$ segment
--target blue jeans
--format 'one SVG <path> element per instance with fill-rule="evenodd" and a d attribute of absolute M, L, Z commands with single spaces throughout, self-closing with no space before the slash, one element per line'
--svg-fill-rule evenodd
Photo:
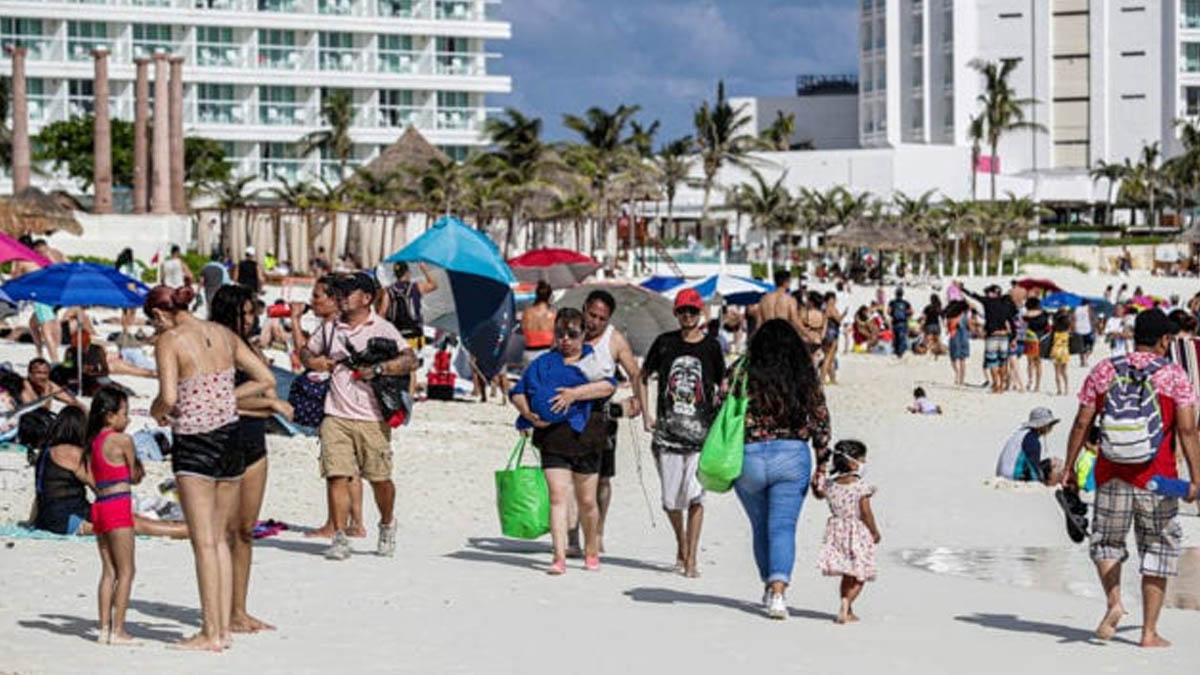
<path fill-rule="evenodd" d="M 745 445 L 742 472 L 733 487 L 750 520 L 752 530 L 754 555 L 761 579 L 765 583 L 780 581 L 789 583 L 795 560 L 796 526 L 810 480 L 811 461 L 808 443 L 798 440 L 775 440 Z"/>

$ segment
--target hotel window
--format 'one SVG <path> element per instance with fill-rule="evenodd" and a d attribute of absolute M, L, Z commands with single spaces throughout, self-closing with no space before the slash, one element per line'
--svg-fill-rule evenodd
<path fill-rule="evenodd" d="M 208 83 L 199 83 L 197 87 L 197 116 L 200 123 L 228 124 L 245 121 L 234 97 L 234 86 L 230 84 Z"/>
<path fill-rule="evenodd" d="M 297 102 L 296 88 L 288 86 L 259 86 L 259 122 L 264 125 L 274 125 L 299 126 L 305 124 L 304 102 Z"/>
<path fill-rule="evenodd" d="M 1187 86 L 1184 88 L 1185 108 L 1185 113 L 1189 116 L 1196 116 L 1200 115 L 1200 86 Z"/>
<path fill-rule="evenodd" d="M 133 24 L 132 31 L 134 56 L 138 58 L 148 58 L 158 51 L 172 52 L 172 29 L 171 25 L 155 24 Z"/>
<path fill-rule="evenodd" d="M 81 21 L 68 21 L 68 40 L 67 55 L 70 60 L 83 61 L 91 59 L 91 51 L 99 47 L 108 46 L 107 39 L 107 24 L 103 22 Z"/>
<path fill-rule="evenodd" d="M 350 15 L 353 11 L 354 0 L 319 0 L 317 9 L 319 14 L 342 15 Z"/>
<path fill-rule="evenodd" d="M 463 130 L 472 129 L 474 125 L 474 110 L 470 106 L 470 96 L 468 92 L 441 91 L 437 93 L 437 129 Z"/>
<path fill-rule="evenodd" d="M 39 121 L 45 119 L 50 102 L 50 98 L 45 95 L 45 81 L 41 78 L 26 78 L 27 106 L 29 120 L 34 121 Z"/>
<path fill-rule="evenodd" d="M 869 134 L 874 133 L 874 123 L 872 115 L 872 109 L 870 105 L 862 107 L 863 127 L 864 133 Z"/>
<path fill-rule="evenodd" d="M 878 49 L 882 49 L 886 47 L 886 30 L 884 18 L 880 17 L 876 22 L 875 31 L 875 47 Z"/>
<path fill-rule="evenodd" d="M 258 0 L 258 11 L 283 12 L 293 12 L 297 11 L 297 0 Z"/>
<path fill-rule="evenodd" d="M 864 92 L 872 92 L 874 83 L 872 74 L 873 72 L 873 67 L 871 64 L 867 64 L 863 69 L 864 72 L 862 80 L 862 87 Z"/>
<path fill-rule="evenodd" d="M 1183 58 L 1182 66 L 1184 71 L 1189 73 L 1200 72 L 1200 43 L 1192 42 L 1186 42 L 1182 44 Z"/>
<path fill-rule="evenodd" d="M 437 37 L 436 42 L 436 60 L 437 74 L 460 75 L 472 75 L 479 74 L 472 56 L 468 54 L 469 42 L 467 38 L 453 37 Z"/>
<path fill-rule="evenodd" d="M 923 33 L 924 23 L 923 14 L 916 12 L 912 18 L 912 39 L 911 41 L 914 46 L 918 46 L 923 44 Z"/>
<path fill-rule="evenodd" d="M 914 56 L 912 60 L 912 73 L 911 84 L 915 89 L 919 89 L 923 87 L 924 77 L 924 71 L 923 73 L 924 64 L 923 57 L 919 56 Z"/>
<path fill-rule="evenodd" d="M 862 12 L 869 12 L 873 10 L 872 4 L 872 0 L 862 0 Z"/>
<path fill-rule="evenodd" d="M 460 162 L 464 161 L 470 156 L 470 147 L 459 145 L 439 145 L 438 148 L 440 150 L 450 158 L 455 161 Z"/>
<path fill-rule="evenodd" d="M 416 120 L 416 109 L 413 104 L 413 92 L 409 90 L 379 90 L 379 125 L 385 127 L 404 128 L 410 126 L 420 126 Z"/>
<path fill-rule="evenodd" d="M 196 31 L 196 44 L 197 64 L 201 66 L 230 67 L 235 67 L 239 65 L 241 60 L 241 53 L 233 39 L 233 29 L 228 27 L 204 26 L 197 26 Z"/>
<path fill-rule="evenodd" d="M 10 46 L 25 46 L 27 50 L 27 59 L 32 60 L 41 60 L 49 44 L 49 40 L 43 36 L 43 21 L 39 19 L 23 19 L 4 17 L 0 19 L 0 48 Z"/>
<path fill-rule="evenodd" d="M 954 61 L 952 53 L 947 53 L 943 55 L 943 85 L 946 87 L 952 87 L 954 83 Z"/>
<path fill-rule="evenodd" d="M 258 35 L 258 63 L 261 68 L 297 70 L 300 66 L 301 58 L 300 52 L 295 46 L 295 33 L 289 30 L 267 29 L 260 29 Z"/>
<path fill-rule="evenodd" d="M 862 45 L 862 49 L 865 53 L 871 51 L 874 47 L 872 39 L 872 30 L 873 22 L 869 20 L 863 22 L 861 27 L 863 38 Z"/>
<path fill-rule="evenodd" d="M 319 35 L 319 54 L 320 70 L 354 71 L 358 62 L 358 53 L 354 46 L 353 34 L 348 32 L 332 32 L 322 31 Z"/>
<path fill-rule="evenodd" d="M 881 91 L 886 90 L 886 61 L 882 60 L 876 62 L 874 66 L 875 70 L 875 74 L 876 90 Z"/>
<path fill-rule="evenodd" d="M 68 108 L 71 116 L 87 115 L 94 112 L 94 92 L 92 80 L 70 79 L 68 83 Z"/>
<path fill-rule="evenodd" d="M 409 18 L 414 17 L 413 0 L 378 0 L 378 12 L 380 16 L 388 17 Z"/>
<path fill-rule="evenodd" d="M 413 50 L 413 37 L 408 35 L 379 35 L 377 40 L 378 60 L 378 67 L 381 72 L 404 73 L 412 73 L 417 71 L 417 63 L 420 55 Z"/>
<path fill-rule="evenodd" d="M 300 166 L 303 160 L 299 159 L 295 145 L 291 143 L 267 142 L 260 145 L 261 151 L 260 174 L 261 178 L 270 181 L 283 179 L 293 183 L 298 178 Z"/>
<path fill-rule="evenodd" d="M 924 103 L 923 99 L 917 99 L 912 101 L 911 118 L 910 127 L 915 130 L 923 129 L 924 125 Z"/>
<path fill-rule="evenodd" d="M 472 3 L 468 0 L 435 0 L 435 19 L 467 20 L 471 19 L 470 12 Z"/>
<path fill-rule="evenodd" d="M 1184 28 L 1200 28 L 1200 0 L 1184 0 L 1183 5 L 1183 9 L 1182 24 Z"/>

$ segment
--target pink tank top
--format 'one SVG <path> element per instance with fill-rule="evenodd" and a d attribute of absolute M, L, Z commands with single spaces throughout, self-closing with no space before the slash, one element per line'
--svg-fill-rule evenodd
<path fill-rule="evenodd" d="M 172 414 L 172 429 L 175 433 L 186 435 L 205 433 L 237 421 L 236 399 L 234 393 L 234 370 L 232 367 L 222 371 L 199 374 L 178 379 L 178 398 Z"/>
<path fill-rule="evenodd" d="M 105 429 L 94 438 L 91 446 L 90 469 L 98 489 L 107 487 L 124 482 L 130 482 L 130 474 L 126 464 L 114 465 L 108 462 L 105 458 L 102 450 L 104 443 L 109 436 L 115 432 L 111 429 Z"/>

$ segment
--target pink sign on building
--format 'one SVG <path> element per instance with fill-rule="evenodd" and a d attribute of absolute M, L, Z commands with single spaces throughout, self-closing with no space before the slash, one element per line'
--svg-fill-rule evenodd
<path fill-rule="evenodd" d="M 980 155 L 977 160 L 976 169 L 979 173 L 1000 174 L 1000 160 L 999 156 L 985 155 Z"/>

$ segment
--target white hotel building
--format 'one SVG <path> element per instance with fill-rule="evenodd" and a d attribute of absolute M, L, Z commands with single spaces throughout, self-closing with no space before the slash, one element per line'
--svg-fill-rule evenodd
<path fill-rule="evenodd" d="M 1047 132 L 1018 131 L 1007 134 L 1000 143 L 997 185 L 1001 197 L 1007 190 L 1047 201 L 1078 205 L 1105 200 L 1106 184 L 1093 182 L 1086 173 L 1099 160 L 1118 162 L 1137 158 L 1143 144 L 1158 142 L 1167 157 L 1179 151 L 1173 120 L 1200 115 L 1200 0 L 859 0 L 858 97 L 839 117 L 858 120 L 858 150 L 837 149 L 836 138 L 815 137 L 817 152 L 772 153 L 770 159 L 786 172 L 786 185 L 824 188 L 840 184 L 886 196 L 897 190 L 918 194 L 929 189 L 956 199 L 970 196 L 970 118 L 978 113 L 983 78 L 969 65 L 973 59 L 1017 61 L 1010 81 L 1018 96 L 1039 101 L 1026 109 L 1027 119 L 1045 125 Z M 782 99 L 741 99 L 764 127 Z M 798 129 L 815 128 L 805 117 L 808 104 L 799 96 L 789 108 L 796 112 Z M 979 173 L 978 197 L 988 198 L 989 176 Z M 736 171 L 731 171 L 726 184 L 745 179 Z M 687 194 L 681 206 L 689 211 L 693 195 Z"/>
<path fill-rule="evenodd" d="M 355 108 L 353 165 L 370 160 L 411 125 L 454 158 L 486 143 L 481 130 L 488 111 L 486 95 L 511 92 L 511 79 L 489 73 L 488 41 L 510 39 L 510 25 L 493 17 L 500 0 L 0 0 L 0 43 L 26 45 L 31 134 L 48 123 L 91 111 L 93 69 L 92 48 L 108 47 L 112 117 L 133 120 L 135 60 L 161 50 L 184 56 L 184 133 L 221 141 L 237 175 L 257 175 L 264 181 L 322 178 L 337 180 L 336 159 L 316 153 L 300 156 L 298 139 L 322 126 L 321 97 L 333 88 L 351 91 Z M 9 74 L 8 56 L 0 54 L 0 73 Z M 7 192 L 8 178 L 0 178 L 0 192 Z"/>

